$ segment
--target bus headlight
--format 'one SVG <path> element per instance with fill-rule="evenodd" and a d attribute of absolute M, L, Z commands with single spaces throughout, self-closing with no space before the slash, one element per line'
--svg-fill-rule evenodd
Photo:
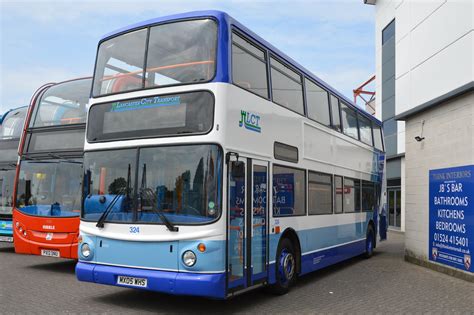
<path fill-rule="evenodd" d="M 188 250 L 184 252 L 182 258 L 184 264 L 188 267 L 192 267 L 196 262 L 196 256 L 194 252 L 190 250 Z"/>
<path fill-rule="evenodd" d="M 83 257 L 88 258 L 91 254 L 91 249 L 88 243 L 83 243 L 81 246 L 81 253 Z"/>

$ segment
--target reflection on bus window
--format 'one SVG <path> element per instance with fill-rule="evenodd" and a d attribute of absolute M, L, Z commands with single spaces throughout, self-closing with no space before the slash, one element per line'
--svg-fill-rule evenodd
<path fill-rule="evenodd" d="M 4 166 L 0 168 L 0 215 L 12 215 L 13 191 L 14 180 L 16 173 L 16 168 L 11 166 Z"/>
<path fill-rule="evenodd" d="M 52 86 L 47 89 L 36 106 L 33 114 L 33 118 L 30 124 L 30 127 L 42 127 L 62 125 L 72 124 L 85 123 L 88 99 L 88 96 L 90 92 L 91 80 L 75 80 Z"/>
<path fill-rule="evenodd" d="M 200 20 L 184 21 L 159 25 L 150 28 L 149 34 L 147 29 L 132 32 L 104 41 L 99 47 L 96 69 L 94 79 L 93 95 L 96 96 L 150 87 L 203 82 L 208 81 L 214 76 L 217 39 L 217 25 L 212 19 L 201 19 Z M 143 68 L 145 57 L 145 51 L 147 51 L 147 64 L 144 72 Z M 147 35 L 149 35 L 148 49 L 146 49 Z M 142 79 L 145 71 L 145 83 Z"/>
<path fill-rule="evenodd" d="M 116 222 L 133 222 L 161 223 L 161 215 L 165 215 L 171 223 L 181 223 L 200 224 L 213 221 L 220 216 L 221 209 L 218 184 L 222 167 L 222 157 L 217 145 L 195 145 L 194 146 L 141 148 L 137 161 L 137 149 L 91 152 L 85 153 L 85 182 L 87 194 L 84 206 L 84 219 L 91 220 L 97 220 L 115 196 L 120 195 L 115 204 L 108 220 Z M 138 168 L 138 183 L 135 177 Z"/>
<path fill-rule="evenodd" d="M 273 210 L 274 216 L 280 216 L 305 215 L 305 196 L 306 192 L 305 185 L 305 172 L 302 170 L 279 166 L 273 166 Z"/>
<path fill-rule="evenodd" d="M 7 139 L 20 138 L 23 128 L 24 120 L 26 116 L 27 111 L 26 107 L 14 110 L 7 113 L 5 118 L 0 126 L 0 139 Z"/>
<path fill-rule="evenodd" d="M 81 189 L 82 159 L 73 159 L 69 160 L 28 161 L 21 161 L 21 169 L 18 180 L 17 204 L 20 211 L 31 215 L 40 216 L 63 217 L 79 216 L 81 204 Z"/>

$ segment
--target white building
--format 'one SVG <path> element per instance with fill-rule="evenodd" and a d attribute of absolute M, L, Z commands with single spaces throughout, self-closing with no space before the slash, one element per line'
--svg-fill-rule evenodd
<path fill-rule="evenodd" d="M 468 266 L 474 253 L 466 252 L 460 254 L 459 268 L 446 267 L 438 258 L 438 248 L 433 249 L 432 230 L 430 222 L 433 210 L 429 184 L 431 180 L 429 171 L 445 168 L 474 165 L 474 0 L 364 0 L 366 4 L 375 4 L 376 33 L 376 114 L 384 123 L 385 139 L 387 155 L 387 194 L 389 225 L 393 228 L 405 231 L 406 247 L 406 259 L 449 272 L 472 276 L 472 273 L 462 271 L 461 260 Z M 471 236 L 470 242 L 474 244 L 474 196 L 470 196 L 473 204 L 464 209 L 469 217 L 466 235 Z"/>

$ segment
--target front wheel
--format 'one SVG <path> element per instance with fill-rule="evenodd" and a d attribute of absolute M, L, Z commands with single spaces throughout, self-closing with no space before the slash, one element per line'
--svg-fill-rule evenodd
<path fill-rule="evenodd" d="M 366 243 L 366 247 L 365 256 L 366 258 L 370 258 L 373 256 L 375 240 L 375 234 L 373 229 L 371 225 L 369 225 L 367 230 Z"/>
<path fill-rule="evenodd" d="M 286 294 L 289 290 L 291 286 L 295 283 L 297 275 L 296 272 L 296 258 L 295 251 L 293 245 L 291 241 L 285 238 L 286 239 L 282 239 L 278 247 L 277 255 L 276 260 L 276 283 L 270 287 L 271 291 L 276 294 L 281 295 Z"/>

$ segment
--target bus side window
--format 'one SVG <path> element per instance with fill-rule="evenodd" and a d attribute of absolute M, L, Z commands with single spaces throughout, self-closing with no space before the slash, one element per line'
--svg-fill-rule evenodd
<path fill-rule="evenodd" d="M 307 105 L 307 116 L 311 119 L 321 123 L 329 127 L 331 123 L 330 117 L 329 100 L 328 92 L 323 89 L 311 81 L 305 78 L 305 85 Z"/>
<path fill-rule="evenodd" d="M 280 62 L 273 58 L 270 58 L 271 70 L 272 94 L 274 102 L 287 108 L 302 115 L 304 115 L 302 79 L 301 75 Z"/>
<path fill-rule="evenodd" d="M 234 84 L 246 90 L 268 99 L 268 95 L 266 59 L 266 53 L 248 42 L 238 35 L 233 32 L 232 37 L 232 80 Z"/>
<path fill-rule="evenodd" d="M 342 131 L 341 121 L 340 116 L 340 109 L 339 102 L 338 98 L 333 95 L 331 95 L 330 98 L 331 107 L 332 119 L 332 124 L 333 128 L 340 132 Z"/>

